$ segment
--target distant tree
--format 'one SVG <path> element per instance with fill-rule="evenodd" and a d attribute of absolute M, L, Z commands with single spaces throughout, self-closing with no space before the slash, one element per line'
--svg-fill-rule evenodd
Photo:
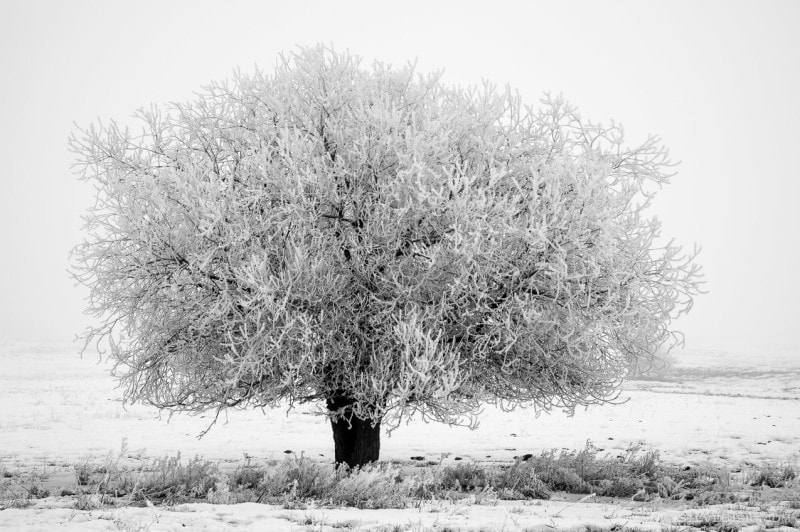
<path fill-rule="evenodd" d="M 113 123 L 83 129 L 70 139 L 83 178 L 96 186 L 98 200 L 87 216 L 87 240 L 75 250 L 75 277 L 90 289 L 89 310 L 99 322 L 85 334 L 87 342 L 107 340 L 127 399 L 179 411 L 286 405 L 299 401 L 324 401 L 333 427 L 336 462 L 357 466 L 379 459 L 380 424 L 395 426 L 410 415 L 450 423 L 473 424 L 480 404 L 568 409 L 613 400 L 632 361 L 645 359 L 681 338 L 670 326 L 672 319 L 689 309 L 702 279 L 693 257 L 674 245 L 658 246 L 659 224 L 644 213 L 655 191 L 668 181 L 669 158 L 655 137 L 633 148 L 623 144 L 622 129 L 583 121 L 575 109 L 560 99 L 546 98 L 538 111 L 523 105 L 517 95 L 488 86 L 463 90 L 446 86 L 438 75 L 418 76 L 412 67 L 394 68 L 378 63 L 365 70 L 354 56 L 317 46 L 281 59 L 271 75 L 259 72 L 207 87 L 193 102 L 138 111 L 144 129 L 137 133 Z"/>

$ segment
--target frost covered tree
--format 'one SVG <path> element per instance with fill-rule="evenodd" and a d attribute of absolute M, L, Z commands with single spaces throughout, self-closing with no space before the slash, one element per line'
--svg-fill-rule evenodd
<path fill-rule="evenodd" d="M 140 131 L 103 123 L 77 132 L 71 140 L 82 178 L 96 185 L 97 200 L 87 217 L 87 239 L 75 249 L 74 275 L 90 289 L 89 310 L 98 320 L 86 334 L 87 341 L 108 341 L 127 399 L 181 412 L 319 401 L 332 422 L 336 462 L 355 466 L 378 460 L 381 425 L 392 428 L 410 415 L 450 423 L 473 424 L 479 405 L 528 406 L 538 412 L 613 401 L 628 367 L 681 339 L 670 323 L 689 308 L 702 280 L 693 256 L 674 244 L 659 245 L 659 223 L 645 212 L 656 190 L 668 181 L 669 157 L 655 137 L 633 147 L 623 143 L 622 130 L 585 121 L 563 100 L 546 98 L 538 108 L 525 107 L 516 94 L 487 86 L 470 90 L 446 86 L 439 75 L 417 75 L 412 67 L 394 68 L 378 63 L 365 69 L 354 56 L 315 46 L 281 59 L 272 73 L 238 74 L 232 81 L 210 85 L 191 102 L 138 111 Z"/>

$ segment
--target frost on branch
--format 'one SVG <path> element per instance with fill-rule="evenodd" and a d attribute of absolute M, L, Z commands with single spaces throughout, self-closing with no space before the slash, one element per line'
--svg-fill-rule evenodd
<path fill-rule="evenodd" d="M 623 143 L 622 130 L 586 122 L 563 100 L 546 98 L 538 108 L 525 107 L 515 94 L 490 87 L 463 90 L 446 87 L 437 75 L 417 76 L 412 68 L 362 67 L 356 58 L 318 47 L 284 58 L 270 75 L 259 72 L 207 87 L 195 101 L 139 111 L 140 130 L 130 131 L 112 123 L 84 129 L 71 140 L 82 176 L 97 187 L 97 201 L 87 218 L 87 240 L 75 250 L 75 276 L 91 290 L 90 310 L 99 321 L 86 340 L 109 340 L 127 398 L 171 409 L 194 410 L 344 397 L 350 407 L 332 413 L 394 423 L 413 413 L 448 422 L 464 422 L 484 402 L 566 409 L 611 400 L 627 367 L 680 339 L 670 321 L 690 308 L 701 279 L 693 257 L 674 245 L 657 247 L 659 224 L 645 213 L 654 193 L 669 180 L 667 151 L 653 138 L 633 147 Z"/>

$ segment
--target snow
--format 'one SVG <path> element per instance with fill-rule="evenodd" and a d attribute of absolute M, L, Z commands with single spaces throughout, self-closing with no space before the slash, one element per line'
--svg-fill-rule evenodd
<path fill-rule="evenodd" d="M 733 468 L 749 463 L 798 461 L 800 457 L 800 349 L 757 350 L 702 349 L 679 353 L 674 370 L 661 380 L 627 382 L 622 397 L 625 403 L 579 410 L 571 418 L 559 412 L 537 416 L 531 411 L 518 410 L 508 413 L 487 407 L 476 430 L 417 422 L 402 425 L 382 441 L 381 460 L 408 460 L 412 455 L 448 462 L 456 459 L 509 463 L 515 456 L 556 448 L 578 449 L 589 440 L 605 453 L 618 454 L 633 445 L 658 449 L 665 461 L 691 464 L 710 461 Z M 74 346 L 7 344 L 0 344 L 0 468 L 66 476 L 72 465 L 88 460 L 100 461 L 126 444 L 128 460 L 168 455 L 201 456 L 230 465 L 248 456 L 255 461 L 282 459 L 286 450 L 330 462 L 333 450 L 329 424 L 310 406 L 270 411 L 231 411 L 202 439 L 196 438 L 211 422 L 212 415 L 160 417 L 156 410 L 138 405 L 123 407 L 118 400 L 121 393 L 108 373 L 109 365 L 90 355 L 80 358 Z M 360 510 L 349 508 L 317 508 L 294 510 L 254 503 L 231 505 L 191 504 L 170 508 L 129 508 L 79 511 L 72 508 L 74 501 L 50 496 L 25 509 L 7 509 L 0 512 L 0 528 L 99 530 L 146 527 L 150 530 L 224 530 L 233 529 L 274 530 L 366 530 L 397 525 L 409 530 L 449 527 L 460 530 L 542 528 L 568 529 L 593 522 L 608 527 L 618 522 L 657 530 L 660 522 L 672 522 L 683 510 L 647 506 L 647 511 L 637 511 L 637 505 L 606 502 L 527 501 L 469 505 L 469 501 L 433 503 L 406 510 Z"/>
<path fill-rule="evenodd" d="M 415 510 L 361 510 L 349 508 L 332 508 L 308 510 L 287 510 L 256 503 L 244 503 L 233 506 L 204 504 L 181 505 L 172 509 L 154 508 L 126 508 L 88 512 L 67 509 L 31 510 L 6 510 L 0 515 L 9 522 L 31 522 L 30 514 L 34 513 L 37 517 L 33 530 L 103 530 L 136 529 L 159 530 L 268 530 L 277 532 L 307 530 L 372 530 L 399 525 L 405 530 L 449 529 L 456 530 L 518 529 L 539 527 L 561 530 L 576 528 L 589 523 L 611 526 L 616 523 L 623 524 L 630 520 L 634 511 L 614 504 L 597 504 L 558 502 L 509 503 L 501 502 L 495 505 L 472 505 L 461 503 L 432 503 Z M 640 526 L 645 529 L 660 530 L 660 523 L 644 519 Z"/>

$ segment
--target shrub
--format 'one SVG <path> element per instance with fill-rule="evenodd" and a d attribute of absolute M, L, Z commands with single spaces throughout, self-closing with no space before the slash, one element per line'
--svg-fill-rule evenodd
<path fill-rule="evenodd" d="M 36 499 L 45 498 L 50 496 L 50 490 L 44 489 L 41 485 L 37 484 L 32 484 L 29 488 L 25 488 L 27 492 L 29 499 Z"/>
<path fill-rule="evenodd" d="M 86 500 L 77 503 L 81 506 L 93 507 L 108 501 L 108 497 L 126 497 L 132 502 L 148 501 L 171 504 L 205 498 L 210 490 L 214 489 L 221 482 L 227 484 L 228 480 L 215 463 L 196 457 L 183 465 L 179 452 L 173 457 L 165 457 L 145 462 L 138 470 L 131 470 L 120 466 L 121 453 L 113 460 L 110 452 L 104 466 L 97 468 L 93 468 L 87 464 L 76 467 L 79 484 L 84 475 L 87 485 L 92 471 L 102 475 L 91 494 L 80 494 L 86 496 Z"/>
<path fill-rule="evenodd" d="M 213 504 L 231 504 L 241 502 L 246 502 L 250 498 L 242 498 L 241 495 L 244 495 L 240 492 L 237 493 L 231 492 L 230 483 L 221 480 L 216 483 L 214 487 L 207 492 L 206 499 L 209 502 Z"/>
<path fill-rule="evenodd" d="M 75 510 L 89 511 L 101 508 L 109 502 L 106 496 L 95 493 L 80 493 L 78 496 L 76 501 L 73 506 Z"/>
<path fill-rule="evenodd" d="M 549 499 L 551 495 L 547 485 L 539 478 L 534 470 L 534 465 L 528 462 L 523 462 L 518 460 L 511 466 L 502 470 L 494 479 L 493 484 L 501 499 L 518 499 L 522 498 Z"/>
<path fill-rule="evenodd" d="M 676 499 L 681 498 L 684 494 L 684 488 L 682 484 L 674 480 L 668 476 L 664 476 L 656 482 L 656 492 L 661 498 L 668 499 Z"/>
<path fill-rule="evenodd" d="M 443 490 L 442 473 L 440 468 L 425 468 L 420 470 L 416 470 L 414 475 L 405 479 L 405 481 L 408 486 L 410 497 L 417 500 L 432 500 L 438 498 Z"/>
<path fill-rule="evenodd" d="M 332 465 L 322 465 L 301 455 L 288 457 L 276 467 L 265 471 L 259 486 L 261 493 L 258 499 L 281 497 L 291 500 L 299 500 L 311 498 L 325 499 L 336 480 L 336 471 Z"/>
<path fill-rule="evenodd" d="M 401 508 L 405 506 L 405 500 L 413 483 L 403 481 L 398 468 L 391 466 L 367 466 L 352 471 L 347 475 L 341 476 L 331 489 L 330 500 L 333 504 L 338 504 L 360 508 L 378 509 L 383 508 Z"/>
<path fill-rule="evenodd" d="M 489 484 L 486 471 L 482 466 L 472 463 L 460 463 L 453 467 L 446 467 L 441 474 L 441 480 L 442 486 L 446 489 L 455 489 L 459 491 L 473 491 L 479 488 L 484 488 Z"/>
<path fill-rule="evenodd" d="M 209 491 L 215 488 L 219 482 L 227 482 L 227 477 L 221 472 L 216 464 L 196 457 L 183 466 L 180 460 L 180 452 L 174 457 L 165 457 L 154 461 L 148 466 L 149 471 L 142 471 L 135 476 L 133 489 L 129 492 L 132 499 L 137 501 L 148 500 L 164 502 L 172 504 L 205 497 Z"/>
<path fill-rule="evenodd" d="M 598 494 L 604 496 L 626 498 L 632 497 L 636 494 L 645 489 L 644 483 L 641 479 L 628 477 L 620 477 L 612 481 L 606 480 L 603 481 L 604 485 L 602 490 L 598 490 Z"/>
<path fill-rule="evenodd" d="M 332 504 L 374 509 L 403 507 L 408 496 L 413 492 L 433 491 L 427 484 L 424 489 L 415 478 L 404 480 L 396 466 L 386 465 L 372 465 L 351 470 L 340 467 L 338 470 L 331 465 L 318 463 L 301 455 L 300 457 L 288 457 L 283 462 L 261 472 L 262 477 L 259 485 L 260 495 L 258 500 L 280 500 L 288 507 L 295 507 L 310 499 Z"/>
<path fill-rule="evenodd" d="M 73 468 L 75 472 L 77 478 L 77 482 L 79 486 L 85 486 L 89 484 L 93 473 L 96 473 L 99 469 L 89 464 L 88 460 L 77 465 Z"/>
<path fill-rule="evenodd" d="M 635 446 L 628 450 L 623 459 L 623 467 L 628 475 L 642 476 L 654 479 L 663 474 L 663 470 L 660 465 L 659 451 L 655 450 L 646 451 L 642 453 L 640 446 Z"/>
<path fill-rule="evenodd" d="M 592 487 L 577 474 L 574 470 L 558 466 L 553 467 L 546 467 L 536 470 L 537 475 L 550 490 L 557 491 L 563 491 L 571 493 L 586 494 L 591 493 Z"/>
<path fill-rule="evenodd" d="M 239 490 L 253 490 L 257 489 L 264 479 L 265 471 L 264 469 L 250 465 L 249 460 L 244 464 L 238 467 L 234 472 L 230 480 L 231 488 Z"/>

